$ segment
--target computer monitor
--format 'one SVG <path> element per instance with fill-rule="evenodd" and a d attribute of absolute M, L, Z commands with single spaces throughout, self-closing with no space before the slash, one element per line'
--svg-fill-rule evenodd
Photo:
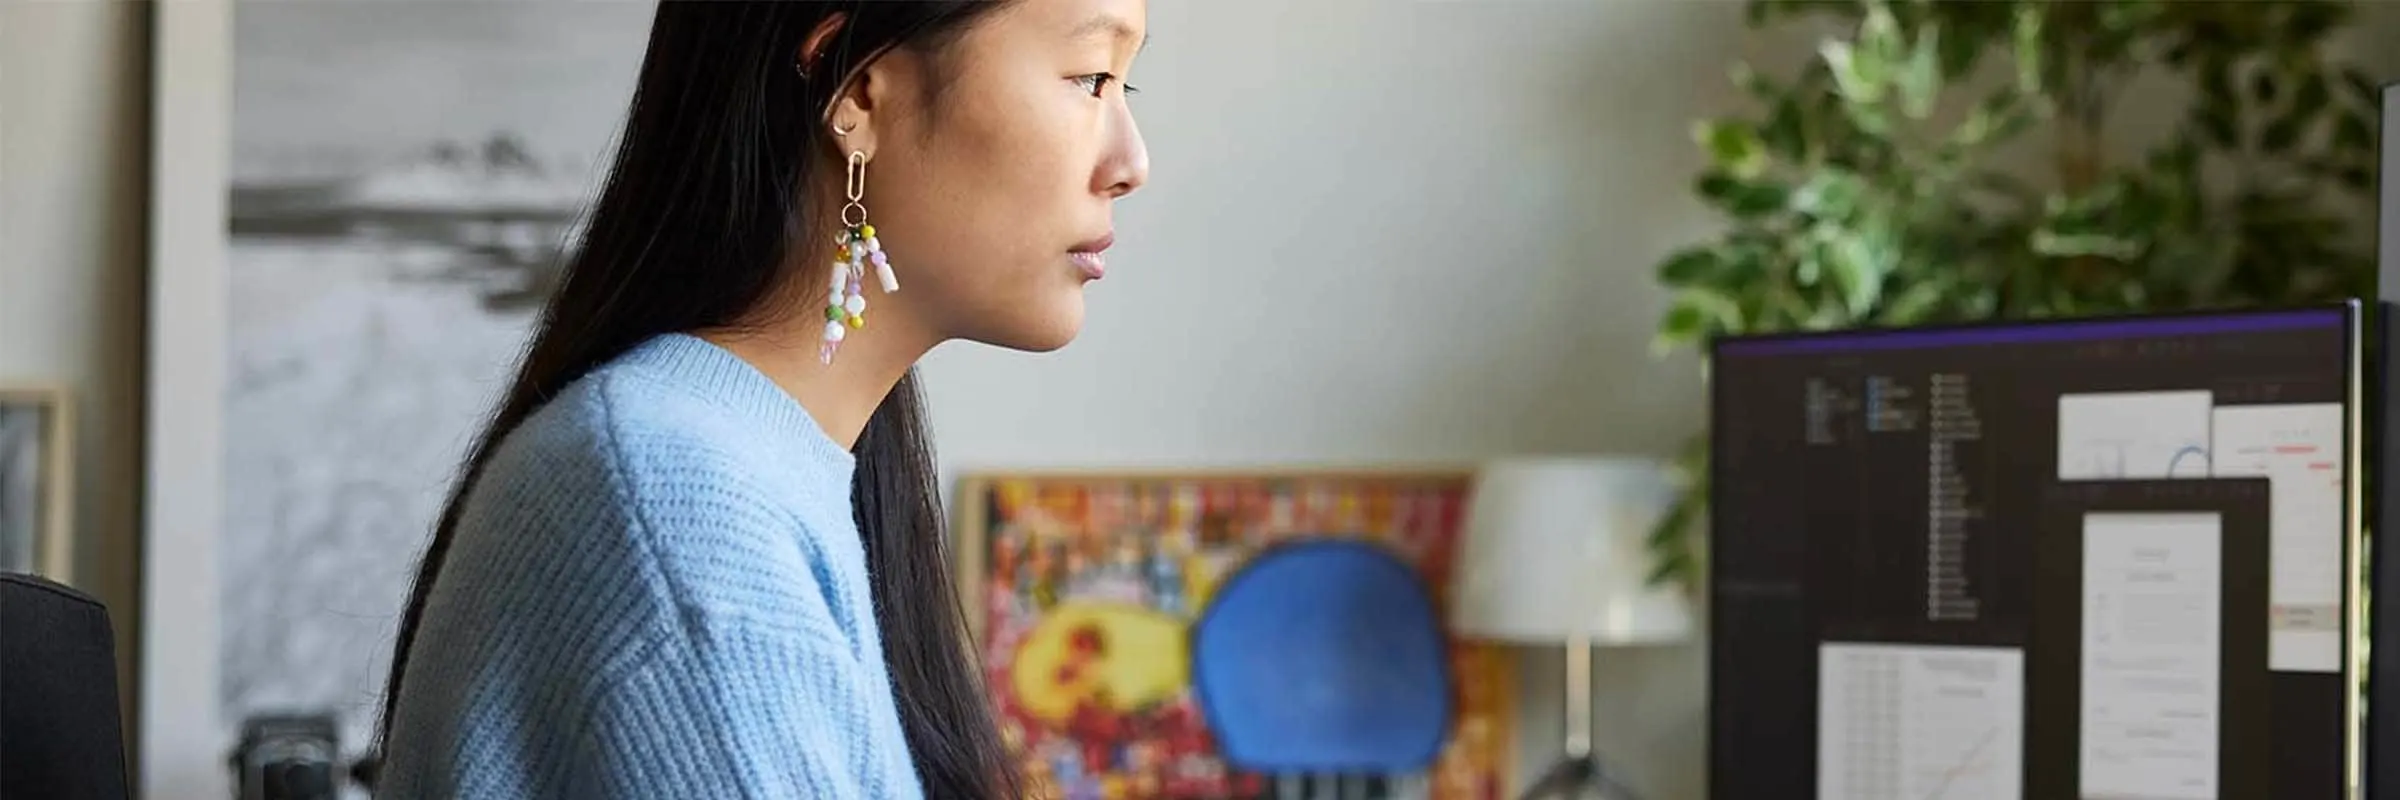
<path fill-rule="evenodd" d="M 1709 796 L 1716 800 L 2276 797 L 2280 800 L 2344 798 L 2362 774 L 2357 639 L 2360 630 L 2362 306 L 1732 337 L 1713 345 L 1711 375 Z"/>

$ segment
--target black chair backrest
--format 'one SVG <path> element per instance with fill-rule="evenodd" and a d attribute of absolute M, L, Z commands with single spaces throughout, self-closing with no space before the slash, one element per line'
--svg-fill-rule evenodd
<path fill-rule="evenodd" d="M 129 796 L 111 623 L 105 606 L 90 596 L 46 579 L 14 573 L 0 573 L 0 798 L 44 798 L 48 800 L 122 800 Z"/>

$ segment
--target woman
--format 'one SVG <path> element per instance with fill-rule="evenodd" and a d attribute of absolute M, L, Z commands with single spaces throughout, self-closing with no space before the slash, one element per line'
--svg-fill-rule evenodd
<path fill-rule="evenodd" d="M 1063 347 L 1080 328 L 1083 284 L 1101 276 L 1113 201 L 1144 183 L 1148 164 L 1121 82 L 1142 42 L 1145 0 L 667 3 L 659 8 L 612 171 L 510 391 L 469 458 L 429 548 L 402 622 L 386 698 L 382 797 L 987 797 L 1016 795 L 1018 785 L 961 634 L 912 363 L 951 338 L 1035 351 Z"/>

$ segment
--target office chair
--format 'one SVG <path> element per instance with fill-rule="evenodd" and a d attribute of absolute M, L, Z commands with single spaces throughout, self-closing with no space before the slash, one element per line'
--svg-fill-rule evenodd
<path fill-rule="evenodd" d="M 57 800 L 122 800 L 130 795 L 124 750 L 111 622 L 104 604 L 71 588 L 31 575 L 0 572 L 0 797 Z"/>
<path fill-rule="evenodd" d="M 1274 778 L 1276 800 L 1312 797 L 1425 797 L 1433 792 L 1426 775 L 1445 747 L 1456 713 L 1448 646 L 1432 591 L 1415 567 L 1375 542 L 1341 537 L 1301 537 L 1263 550 L 1221 584 L 1193 631 L 1192 684 L 1226 763 L 1246 772 Z"/>

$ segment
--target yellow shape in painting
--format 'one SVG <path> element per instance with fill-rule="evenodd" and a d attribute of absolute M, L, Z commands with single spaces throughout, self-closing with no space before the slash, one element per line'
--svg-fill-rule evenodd
<path fill-rule="evenodd" d="M 1022 707 L 1035 718 L 1053 726 L 1064 726 L 1080 705 L 1089 702 L 1113 712 L 1131 713 L 1171 698 L 1189 685 L 1186 622 L 1178 617 L 1130 604 L 1069 602 L 1051 609 L 1022 639 L 1010 669 L 1012 686 Z"/>
<path fill-rule="evenodd" d="M 1225 578 L 1231 575 L 1246 559 L 1248 554 L 1231 548 L 1221 548 L 1210 551 L 1204 551 L 1187 558 L 1185 565 L 1187 603 L 1194 609 L 1204 609 L 1212 602 L 1214 593 Z"/>

